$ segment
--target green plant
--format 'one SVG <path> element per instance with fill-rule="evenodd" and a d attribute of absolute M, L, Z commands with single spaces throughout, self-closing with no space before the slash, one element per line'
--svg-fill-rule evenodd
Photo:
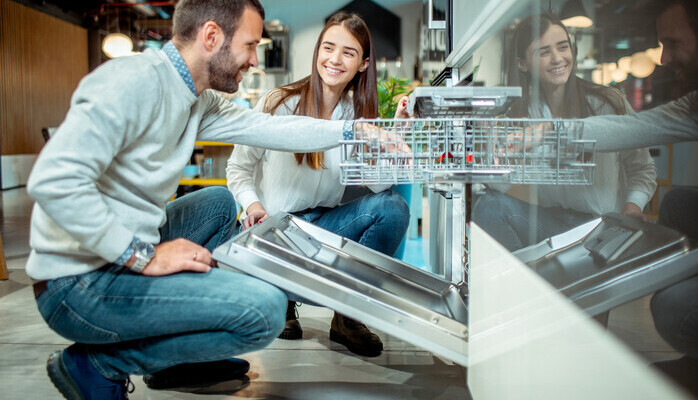
<path fill-rule="evenodd" d="M 409 95 L 411 92 L 411 87 L 409 79 L 397 79 L 392 77 L 388 79 L 379 81 L 377 85 L 378 94 L 379 114 L 379 118 L 393 118 L 397 109 L 399 97 L 402 95 Z"/>

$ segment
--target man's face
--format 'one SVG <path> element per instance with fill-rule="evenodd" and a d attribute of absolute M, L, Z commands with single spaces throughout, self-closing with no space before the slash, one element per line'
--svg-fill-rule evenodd
<path fill-rule="evenodd" d="M 236 92 L 242 79 L 242 72 L 246 72 L 249 68 L 257 65 L 256 47 L 261 39 L 263 26 L 263 20 L 257 12 L 248 7 L 244 10 L 239 22 L 238 27 L 231 40 L 225 43 L 209 61 L 208 65 L 209 85 L 213 89 L 229 93 Z"/>
<path fill-rule="evenodd" d="M 662 65 L 665 65 L 676 74 L 677 78 L 682 82 L 692 81 L 698 73 L 698 41 L 694 32 L 691 28 L 686 11 L 681 5 L 675 5 L 664 12 L 657 20 L 657 30 L 659 41 L 663 44 L 663 49 L 661 59 Z"/>

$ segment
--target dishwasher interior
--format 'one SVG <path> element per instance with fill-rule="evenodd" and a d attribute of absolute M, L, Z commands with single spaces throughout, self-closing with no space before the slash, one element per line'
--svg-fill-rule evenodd
<path fill-rule="evenodd" d="M 406 264 L 283 213 L 244 231 L 216 250 L 213 255 L 221 267 L 244 272 L 283 288 L 295 297 L 331 308 L 458 363 L 468 365 L 468 252 L 466 202 L 471 183 L 478 182 L 538 183 L 543 184 L 589 184 L 593 181 L 594 159 L 594 143 L 579 140 L 582 122 L 499 118 L 520 93 L 519 88 L 465 88 L 419 88 L 413 94 L 410 102 L 419 114 L 427 110 L 438 116 L 405 120 L 362 120 L 363 124 L 354 123 L 354 139 L 341 142 L 341 181 L 348 185 L 423 183 L 444 199 L 446 214 L 442 237 L 434 245 L 448 249 L 443 258 L 444 274 L 435 274 Z M 408 153 L 395 151 L 400 143 L 407 143 L 412 150 Z M 535 143 L 530 142 L 533 131 L 538 135 Z M 380 128 L 384 134 L 375 135 L 375 127 Z"/>
<path fill-rule="evenodd" d="M 440 250 L 429 260 L 442 268 L 436 271 L 425 271 L 379 253 L 282 212 L 244 231 L 217 249 L 213 254 L 220 266 L 252 275 L 284 289 L 295 298 L 328 307 L 462 365 L 468 365 L 468 337 L 470 240 L 469 201 L 473 183 L 508 183 L 550 185 L 589 185 L 593 183 L 595 163 L 595 143 L 580 139 L 583 121 L 575 120 L 514 119 L 501 117 L 518 93 L 512 88 L 459 87 L 455 88 L 417 88 L 409 100 L 416 114 L 432 113 L 437 116 L 404 120 L 366 120 L 354 124 L 354 139 L 341 141 L 340 179 L 347 185 L 424 183 L 438 200 L 439 209 L 434 217 L 438 235 L 429 235 L 430 247 Z M 609 214 L 514 254 L 554 288 L 589 314 L 596 314 L 664 287 L 697 272 L 698 254 L 693 243 L 675 231 L 620 215 Z M 402 143 L 409 144 L 411 152 L 396 151 Z"/>

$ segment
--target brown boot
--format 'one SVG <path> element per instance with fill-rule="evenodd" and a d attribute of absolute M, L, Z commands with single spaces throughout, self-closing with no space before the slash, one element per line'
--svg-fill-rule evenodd
<path fill-rule="evenodd" d="M 292 301 L 288 301 L 286 316 L 286 324 L 284 329 L 278 337 L 278 338 L 288 340 L 297 340 L 302 338 L 302 329 L 300 324 L 298 320 L 297 321 L 298 315 L 296 308 L 296 303 Z"/>
<path fill-rule="evenodd" d="M 383 345 L 379 337 L 368 329 L 364 324 L 335 312 L 334 316 L 331 323 L 330 336 L 330 340 L 341 344 L 345 346 L 352 352 L 356 354 L 368 357 L 375 357 L 380 355 L 383 349 Z"/>

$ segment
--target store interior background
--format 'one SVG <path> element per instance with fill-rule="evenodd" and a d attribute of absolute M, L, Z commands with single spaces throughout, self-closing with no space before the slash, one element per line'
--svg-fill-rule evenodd
<path fill-rule="evenodd" d="M 22 271 L 29 251 L 28 234 L 31 202 L 23 188 L 33 163 L 45 142 L 41 129 L 59 125 L 67 111 L 71 95 L 81 78 L 107 58 L 101 51 L 101 40 L 106 33 L 114 30 L 114 14 L 108 17 L 111 29 L 102 28 L 96 32 L 84 28 L 85 10 L 100 8 L 99 1 L 70 1 L 0 0 L 0 141 L 2 184 L 1 230 L 10 272 L 10 280 L 0 282 L 0 297 L 11 301 L 0 302 L 0 349 L 13 356 L 0 357 L 0 372 L 18 366 L 34 375 L 20 389 L 24 394 L 47 387 L 43 366 L 48 347 L 65 344 L 52 337 L 44 343 L 31 334 L 33 329 L 45 328 L 42 321 L 32 316 L 30 330 L 23 321 L 33 306 L 30 296 L 11 298 L 7 295 L 27 289 L 30 281 Z M 267 73 L 267 89 L 302 78 L 310 72 L 313 47 L 322 28 L 324 19 L 346 4 L 350 0 L 260 0 L 266 9 L 266 21 L 279 20 L 288 30 L 287 67 L 284 71 Z M 422 72 L 425 83 L 443 66 L 443 59 L 425 59 L 425 54 L 437 50 L 443 43 L 423 26 L 422 17 L 426 0 L 375 0 L 376 3 L 400 17 L 402 68 L 397 67 L 395 60 L 387 60 L 388 75 L 415 79 L 415 69 Z M 609 330 L 650 361 L 674 358 L 678 355 L 658 337 L 647 314 L 647 298 L 614 310 L 609 321 Z M 670 186 L 698 186 L 698 142 L 673 144 L 671 161 L 667 146 L 657 146 L 653 151 L 659 179 L 663 180 L 658 192 L 661 196 Z M 507 27 L 503 27 L 478 48 L 473 57 L 480 65 L 474 82 L 486 86 L 504 85 L 506 62 L 503 58 L 507 37 Z M 666 79 L 666 72 L 659 65 L 651 76 L 641 80 L 630 77 L 617 86 L 641 99 L 639 108 L 651 107 L 661 100 L 658 95 L 651 97 Z M 608 10 L 615 8 L 621 16 L 639 12 L 648 0 L 582 0 L 591 19 L 612 20 Z M 636 36 L 621 53 L 597 59 L 597 63 L 617 61 L 622 55 L 631 55 L 657 43 L 652 24 L 643 23 L 634 28 Z M 405 256 L 408 262 L 418 266 L 426 260 L 423 233 L 429 219 L 415 222 L 419 228 Z M 580 60 L 594 46 L 599 47 L 591 40 L 600 29 L 598 25 L 577 31 Z M 18 372 L 0 378 L 1 387 L 9 387 L 22 374 Z M 119 21 L 144 19 L 124 6 Z M 430 386 L 428 380 L 421 378 L 407 387 Z M 561 7 L 565 0 L 555 0 L 550 2 L 555 10 Z M 413 213 L 422 213 L 419 201 L 412 204 Z M 534 7 L 538 10 L 546 8 L 548 1 L 541 1 Z M 351 363 L 348 356 L 333 363 Z M 321 324 L 313 322 L 312 329 L 323 330 Z M 610 40 L 612 27 L 607 27 L 606 39 Z M 434 379 L 431 385 L 437 385 L 445 380 Z M 642 38 L 637 39 L 637 30 L 644 31 Z M 412 398 L 408 393 L 394 398 Z M 596 10 L 604 10 L 604 15 L 595 15 Z M 32 345 L 40 349 L 35 354 L 31 349 Z M 479 3 L 483 0 L 461 0 Z M 418 350 L 408 347 L 416 355 Z"/>

